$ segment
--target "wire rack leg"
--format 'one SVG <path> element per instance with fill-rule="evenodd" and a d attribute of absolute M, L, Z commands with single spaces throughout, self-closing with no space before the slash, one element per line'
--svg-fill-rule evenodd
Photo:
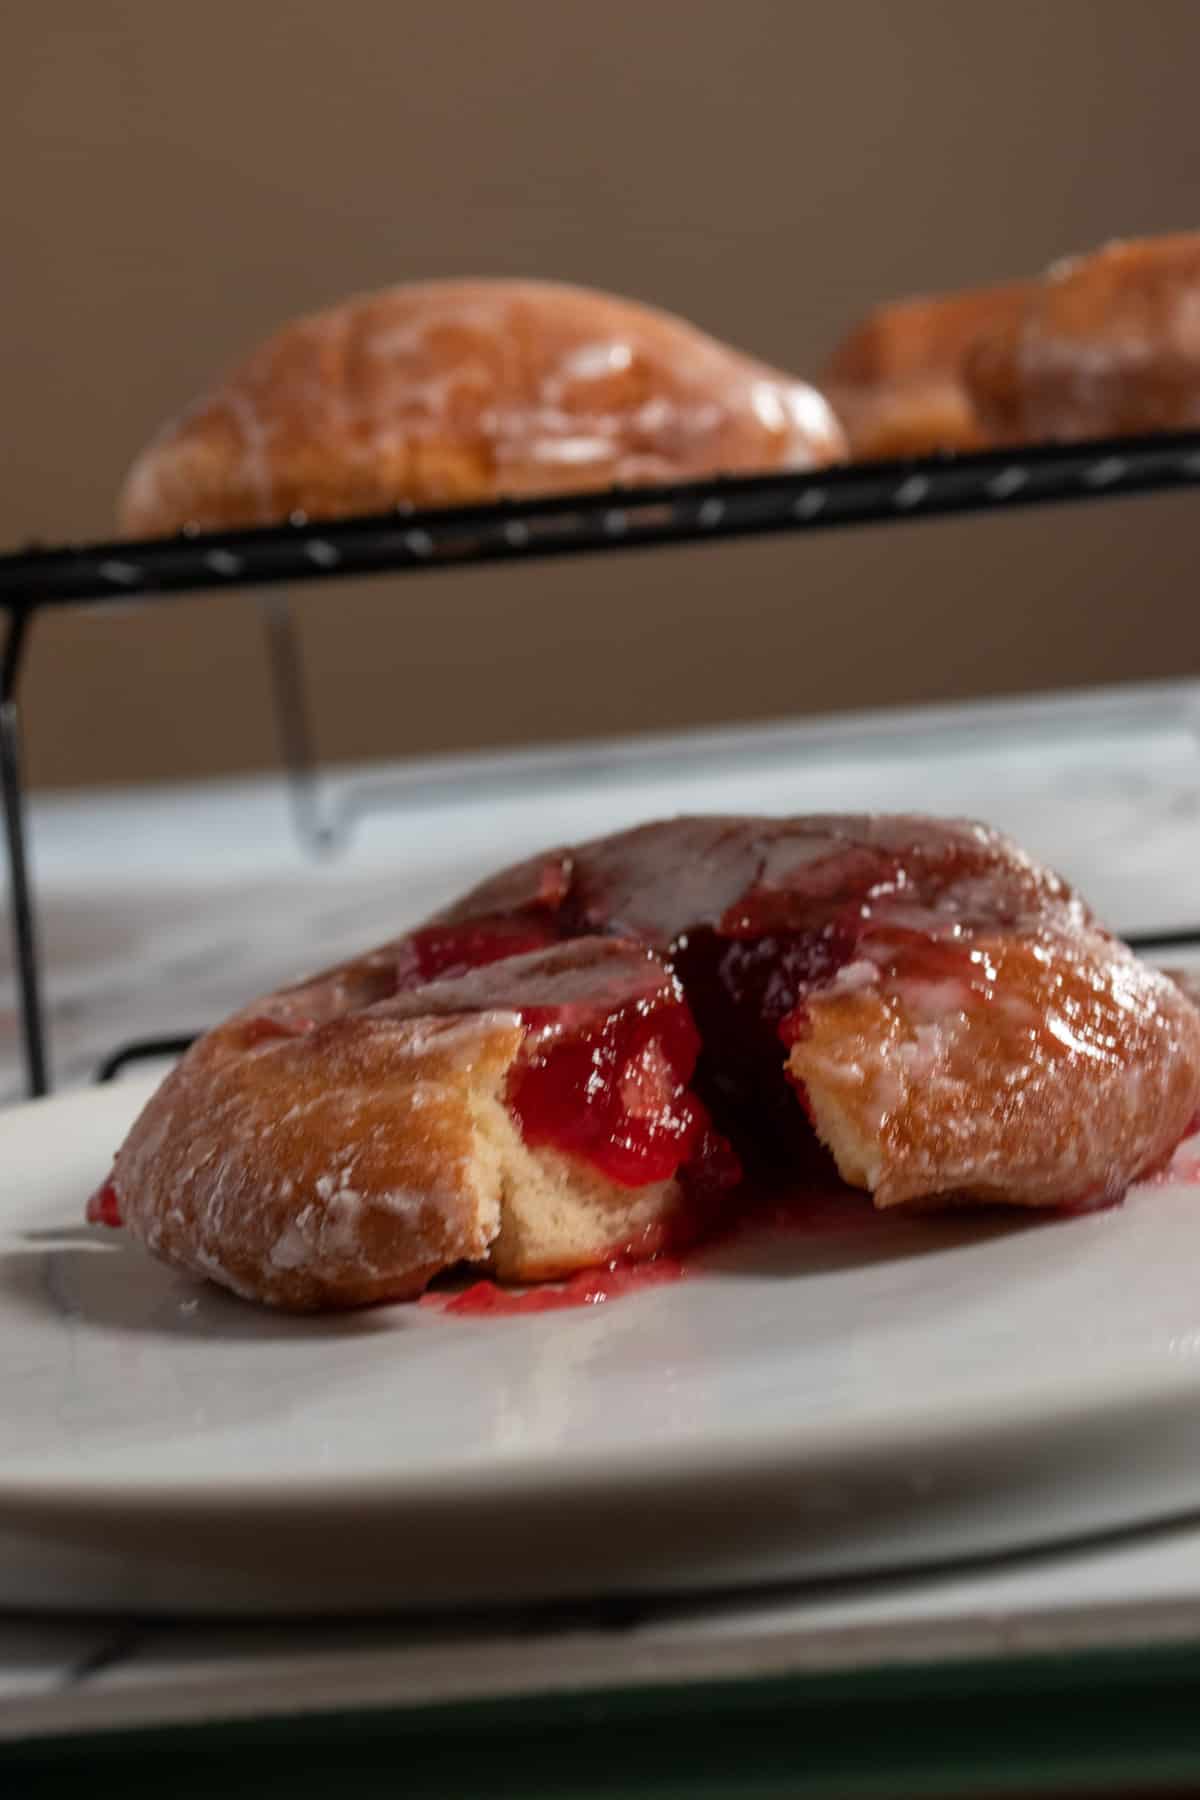
<path fill-rule="evenodd" d="M 49 1092 L 45 1024 L 41 994 L 40 961 L 26 847 L 25 815 L 21 766 L 20 726 L 16 690 L 30 616 L 25 610 L 11 611 L 0 667 L 0 785 L 9 870 L 10 916 L 20 1003 L 22 1036 L 28 1092 L 36 1098 Z"/>
<path fill-rule="evenodd" d="M 261 597 L 260 606 L 264 622 L 278 732 L 291 798 L 294 822 L 302 843 L 315 854 L 327 854 L 335 848 L 335 832 L 322 818 L 318 777 L 318 759 L 302 655 L 291 604 L 286 596 L 272 594 Z"/>

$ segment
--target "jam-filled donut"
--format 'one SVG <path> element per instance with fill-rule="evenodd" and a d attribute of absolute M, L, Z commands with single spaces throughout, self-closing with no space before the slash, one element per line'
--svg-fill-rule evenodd
<path fill-rule="evenodd" d="M 816 467 L 844 457 L 845 441 L 827 403 L 815 389 L 725 346 L 682 320 L 627 300 L 558 283 L 495 279 L 431 282 L 361 296 L 286 325 L 159 434 L 131 466 L 120 502 L 120 524 L 131 536 L 268 524 L 301 512 L 313 519 L 376 511 L 407 501 L 415 506 L 698 478 L 712 474 Z"/>
<path fill-rule="evenodd" d="M 155 1253 L 252 1297 L 291 1308 L 336 1307 L 415 1295 L 441 1270 L 466 1262 L 518 1282 L 564 1274 L 617 1256 L 636 1260 L 687 1241 L 739 1206 L 741 1169 L 762 1162 L 803 1169 L 818 1138 L 848 1183 L 870 1190 L 879 1206 L 1004 1202 L 1027 1207 L 1099 1203 L 1166 1159 L 1200 1108 L 1200 1014 L 1180 990 L 1108 934 L 1064 883 L 986 827 L 914 817 L 713 818 L 671 820 L 532 859 L 489 880 L 419 929 L 299 986 L 260 999 L 198 1041 L 135 1122 L 92 1215 L 122 1222 Z"/>
<path fill-rule="evenodd" d="M 1066 441 L 1187 429 L 1200 425 L 1200 234 L 1180 234 L 1139 241 L 1115 242 L 1091 254 L 1060 263 L 1034 285 L 1013 316 L 980 333 L 964 368 L 967 389 L 984 429 L 999 442 Z"/>
<path fill-rule="evenodd" d="M 964 361 L 982 333 L 996 330 L 1019 313 L 1027 291 L 1026 284 L 1013 284 L 903 300 L 880 306 L 853 328 L 834 350 L 819 379 L 849 438 L 852 456 L 857 460 L 886 459 L 984 447 L 986 436 L 964 381 Z"/>

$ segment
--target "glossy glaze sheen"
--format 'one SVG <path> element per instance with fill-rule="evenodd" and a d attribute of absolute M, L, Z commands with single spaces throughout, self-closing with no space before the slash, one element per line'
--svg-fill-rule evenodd
<path fill-rule="evenodd" d="M 284 327 L 152 442 L 131 468 L 121 502 L 121 523 L 132 536 L 166 533 L 188 524 L 209 528 L 269 523 L 299 512 L 314 518 L 381 510 L 404 500 L 415 505 L 687 479 L 705 474 L 818 466 L 842 458 L 846 445 L 832 412 L 817 391 L 715 341 L 681 320 L 630 301 L 556 283 L 479 280 L 406 286 L 360 297 Z"/>
<path fill-rule="evenodd" d="M 970 397 L 988 433 L 1004 441 L 1075 440 L 1193 428 L 1200 420 L 1200 233 L 1114 243 L 1053 266 L 1013 316 L 983 333 L 965 365 Z"/>
<path fill-rule="evenodd" d="M 645 827 L 507 870 L 448 912 L 459 925 L 495 905 L 562 922 L 562 929 L 615 929 L 642 939 L 674 963 L 705 1041 L 699 1082 L 723 1124 L 751 1119 L 757 1149 L 765 1132 L 794 1152 L 799 1139 L 782 1082 L 780 1046 L 806 1106 L 817 1089 L 833 1096 L 869 1154 L 855 1166 L 838 1152 L 843 1172 L 885 1201 L 999 1199 L 1022 1204 L 1073 1204 L 1110 1197 L 1171 1152 L 1200 1101 L 1200 1025 L 1174 984 L 1140 964 L 1101 928 L 1066 884 L 982 825 L 898 817 L 820 817 L 796 820 L 693 818 Z"/>
<path fill-rule="evenodd" d="M 454 1260 L 476 1261 L 502 1231 L 470 1198 L 474 1070 L 500 1068 L 528 1144 L 549 1146 L 647 1199 L 648 1211 L 589 1230 L 578 1251 L 522 1246 L 522 1267 L 561 1274 L 629 1243 L 652 1255 L 680 1229 L 695 1190 L 727 1188 L 731 1167 L 706 1115 L 753 1161 L 772 1150 L 795 1166 L 817 1130 L 845 1178 L 884 1205 L 1007 1201 L 1018 1205 L 1075 1206 L 1113 1197 L 1168 1155 L 1200 1105 L 1200 1016 L 1172 983 L 1144 967 L 1100 928 L 1065 884 L 995 833 L 965 821 L 827 815 L 813 818 L 699 817 L 668 821 L 542 856 L 503 872 L 411 935 L 250 1008 L 193 1051 L 118 1158 L 117 1192 L 188 1253 L 188 1184 L 202 1210 L 204 1270 L 221 1271 L 222 1243 L 271 1198 L 270 1267 L 259 1278 L 248 1250 L 233 1278 L 244 1289 L 321 1304 L 327 1288 L 305 1286 L 310 1241 L 337 1293 L 353 1300 L 413 1292 Z M 354 1247 L 373 1215 L 362 1196 L 366 1168 L 377 1213 L 365 1287 L 353 1285 Z M 236 1185 L 213 1120 L 238 1133 Z M 696 1044 L 677 976 L 705 1041 L 693 1081 Z M 297 1092 L 313 1095 L 296 1127 Z"/>
<path fill-rule="evenodd" d="M 1032 283 L 1013 283 L 995 287 L 907 299 L 880 306 L 854 327 L 834 350 L 819 378 L 849 438 L 854 459 L 888 458 L 983 448 L 988 439 L 964 380 L 964 364 L 982 334 L 994 332 L 1018 315 Z"/>
<path fill-rule="evenodd" d="M 672 1178 L 703 1137 L 708 1123 L 705 1111 L 689 1088 L 699 1049 L 699 1037 L 681 997 L 664 993 L 651 1001 L 639 1000 L 574 1033 L 559 1028 L 554 1016 L 521 1013 L 530 1033 L 508 1080 L 508 1100 L 528 1144 L 544 1144 L 589 1160 L 615 1182 L 632 1187 Z"/>

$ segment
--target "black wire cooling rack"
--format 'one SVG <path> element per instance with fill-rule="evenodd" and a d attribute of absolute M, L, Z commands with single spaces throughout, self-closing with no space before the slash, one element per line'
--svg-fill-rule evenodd
<path fill-rule="evenodd" d="M 17 691 L 34 615 L 46 607 L 165 601 L 176 595 L 375 574 L 404 574 L 465 565 L 600 553 L 933 518 L 1163 492 L 1200 483 L 1199 431 L 844 466 L 812 472 L 714 478 L 704 481 L 415 511 L 405 506 L 367 517 L 313 523 L 299 513 L 284 525 L 246 531 L 33 548 L 0 557 L 0 606 L 8 617 L 0 658 L 0 782 L 9 873 L 10 911 L 28 1089 L 40 1096 L 49 1084 L 37 922 L 28 866 Z M 263 606 L 281 734 L 300 833 L 315 851 L 335 848 L 339 834 L 316 808 L 314 742 L 301 666 L 287 605 L 274 595 Z M 1200 930 L 1143 940 L 1143 948 L 1196 941 Z M 115 1052 L 106 1066 L 110 1072 L 144 1051 L 136 1044 Z"/>

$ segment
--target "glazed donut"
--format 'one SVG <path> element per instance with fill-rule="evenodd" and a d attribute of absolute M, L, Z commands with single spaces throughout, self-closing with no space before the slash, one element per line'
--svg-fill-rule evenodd
<path fill-rule="evenodd" d="M 1200 1014 L 1182 992 L 1107 933 L 1065 883 L 985 826 L 905 817 L 803 818 L 700 817 L 658 823 L 527 861 L 486 882 L 422 927 L 297 987 L 259 999 L 198 1041 L 152 1097 L 122 1146 L 92 1216 L 121 1222 L 154 1253 L 255 1299 L 290 1308 L 342 1307 L 415 1295 L 440 1271 L 468 1262 L 512 1282 L 560 1275 L 617 1257 L 638 1260 L 693 1238 L 742 1205 L 744 1167 L 803 1168 L 819 1139 L 845 1179 L 885 1207 L 1000 1202 L 1029 1207 L 1098 1204 L 1165 1160 L 1200 1108 Z"/>
<path fill-rule="evenodd" d="M 1186 429 L 1200 424 L 1200 234 L 1182 234 L 1145 240 L 1113 243 L 1091 254 L 1057 264 L 1028 294 L 1013 316 L 982 333 L 967 359 L 965 377 L 970 397 L 986 430 L 1000 442 L 1065 441 Z"/>
<path fill-rule="evenodd" d="M 142 450 L 129 472 L 119 504 L 120 526 L 133 537 L 267 524 L 298 514 L 319 518 L 383 510 L 404 501 L 416 506 L 679 480 L 726 472 L 810 468 L 843 458 L 845 442 L 827 403 L 815 390 L 715 341 L 682 320 L 630 301 L 553 282 L 473 280 L 405 286 L 359 297 L 283 327 Z"/>
<path fill-rule="evenodd" d="M 835 349 L 818 380 L 845 428 L 855 460 L 885 459 L 983 447 L 986 439 L 962 376 L 966 357 L 982 332 L 996 329 L 1019 312 L 1028 288 L 1016 283 L 938 296 L 913 298 L 880 306 L 854 327 Z"/>

